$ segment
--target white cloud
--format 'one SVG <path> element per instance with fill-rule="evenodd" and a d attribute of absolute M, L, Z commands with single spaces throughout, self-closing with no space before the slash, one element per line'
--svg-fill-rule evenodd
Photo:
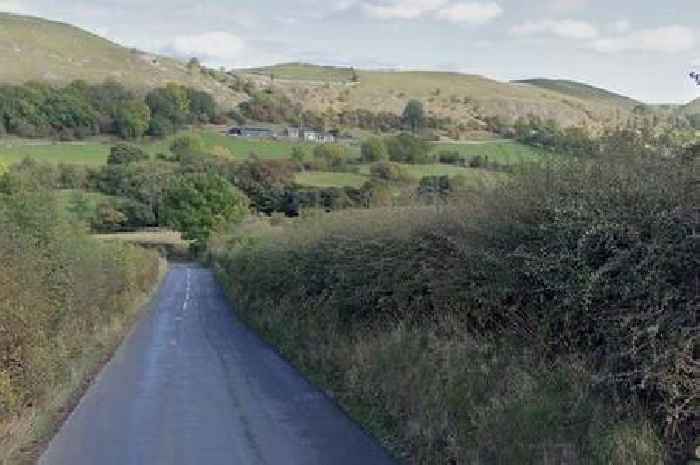
<path fill-rule="evenodd" d="M 598 29 L 593 25 L 584 21 L 569 19 L 553 20 L 531 21 L 515 26 L 510 30 L 511 34 L 519 36 L 544 35 L 552 35 L 569 39 L 592 39 L 598 37 Z"/>
<path fill-rule="evenodd" d="M 380 19 L 401 19 L 408 20 L 426 17 L 432 17 L 436 19 L 456 23 L 462 23 L 483 24 L 503 14 L 503 10 L 500 5 L 494 2 L 466 2 L 452 3 L 448 0 L 369 0 L 362 3 L 362 8 L 368 16 Z"/>
<path fill-rule="evenodd" d="M 185 57 L 191 57 L 195 56 L 206 62 L 221 63 L 227 63 L 235 61 L 240 55 L 245 46 L 243 40 L 236 35 L 231 33 L 220 31 L 192 35 L 176 36 L 171 46 L 174 52 L 179 55 Z"/>
<path fill-rule="evenodd" d="M 460 3 L 449 5 L 436 12 L 436 18 L 455 23 L 461 23 L 484 24 L 502 15 L 504 10 L 496 3 L 485 3 L 470 2 L 466 3 Z"/>
<path fill-rule="evenodd" d="M 673 25 L 652 29 L 648 29 L 635 31 L 623 36 L 608 38 L 602 38 L 595 40 L 591 43 L 591 47 L 595 50 L 604 53 L 615 53 L 627 51 L 641 51 L 671 53 L 677 53 L 691 50 L 696 45 L 696 36 L 693 30 L 683 26 Z"/>
<path fill-rule="evenodd" d="M 25 14 L 30 13 L 29 9 L 23 5 L 19 1 L 11 0 L 0 0 L 0 12 L 14 13 L 19 14 Z"/>
<path fill-rule="evenodd" d="M 610 27 L 613 32 L 619 34 L 624 34 L 630 31 L 631 27 L 630 21 L 625 19 L 621 19 L 612 23 Z"/>
<path fill-rule="evenodd" d="M 363 5 L 365 12 L 372 17 L 382 19 L 417 19 L 442 7 L 447 4 L 447 0 L 394 0 L 388 3 L 365 2 Z"/>
<path fill-rule="evenodd" d="M 549 8 L 559 13 L 568 13 L 582 9 L 586 7 L 590 0 L 550 0 Z"/>

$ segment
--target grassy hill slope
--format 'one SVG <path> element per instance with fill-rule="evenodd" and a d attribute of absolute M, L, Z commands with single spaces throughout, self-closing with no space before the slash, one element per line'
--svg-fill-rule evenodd
<path fill-rule="evenodd" d="M 683 106 L 679 109 L 680 113 L 688 115 L 700 113 L 700 98 L 694 100 Z"/>
<path fill-rule="evenodd" d="M 197 70 L 188 70 L 186 65 L 174 59 L 126 48 L 79 28 L 63 23 L 32 17 L 0 13 L 0 83 L 22 83 L 33 80 L 62 84 L 78 79 L 94 82 L 101 82 L 107 79 L 114 79 L 136 90 L 142 91 L 171 82 L 175 82 L 204 90 L 214 94 L 221 103 L 235 103 L 241 100 L 241 96 L 233 92 L 229 88 Z"/>
<path fill-rule="evenodd" d="M 323 67 L 298 63 L 290 63 L 269 67 L 235 71 L 238 75 L 256 82 L 259 87 L 273 85 L 308 109 L 318 111 L 353 109 L 367 109 L 400 113 L 409 99 L 417 98 L 423 101 L 429 113 L 475 126 L 487 116 L 498 116 L 508 121 L 532 114 L 555 119 L 565 126 L 584 124 L 594 126 L 614 124 L 620 119 L 624 120 L 637 101 L 581 84 L 566 86 L 558 85 L 551 89 L 530 84 L 502 82 L 475 75 L 444 72 L 400 71 L 356 71 L 360 82 L 352 82 L 353 71 L 349 68 Z"/>
<path fill-rule="evenodd" d="M 625 108 L 631 109 L 643 103 L 633 99 L 607 90 L 579 82 L 567 80 L 541 79 L 529 79 L 525 80 L 512 81 L 515 84 L 523 84 L 545 89 L 589 101 L 596 101 L 602 104 L 608 104 Z"/>

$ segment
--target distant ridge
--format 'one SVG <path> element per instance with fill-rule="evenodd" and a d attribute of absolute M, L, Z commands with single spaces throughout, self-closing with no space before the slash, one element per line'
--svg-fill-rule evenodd
<path fill-rule="evenodd" d="M 530 85 L 558 92 L 567 95 L 583 99 L 594 100 L 608 103 L 631 109 L 644 103 L 637 100 L 597 87 L 576 81 L 539 78 L 512 81 L 513 83 Z"/>
<path fill-rule="evenodd" d="M 222 102 L 233 102 L 241 99 L 224 85 L 197 70 L 191 70 L 183 63 L 175 59 L 124 47 L 114 43 L 95 34 L 68 24 L 29 16 L 0 13 L 0 82 L 18 84 L 33 80 L 44 81 L 60 85 L 78 79 L 94 82 L 101 82 L 107 79 L 114 79 L 136 90 L 145 90 L 172 82 L 183 84 L 211 92 Z"/>

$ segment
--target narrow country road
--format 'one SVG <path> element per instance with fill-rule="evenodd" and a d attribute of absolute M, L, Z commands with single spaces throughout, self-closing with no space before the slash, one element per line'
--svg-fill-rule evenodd
<path fill-rule="evenodd" d="M 307 381 L 237 319 L 211 272 L 193 265 L 174 265 L 149 310 L 99 376 L 40 459 L 39 465 L 386 465 L 393 463 L 384 450 L 362 430 L 352 422 L 325 396 Z"/>

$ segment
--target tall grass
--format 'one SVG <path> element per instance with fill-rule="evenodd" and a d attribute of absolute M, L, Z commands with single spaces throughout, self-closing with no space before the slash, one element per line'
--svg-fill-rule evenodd
<path fill-rule="evenodd" d="M 579 463 L 656 463 L 682 459 L 697 433 L 697 378 L 692 375 L 696 365 L 699 255 L 697 240 L 697 209 L 696 159 L 635 159 L 591 163 L 563 162 L 558 166 L 530 167 L 513 179 L 441 210 L 410 208 L 341 213 L 279 227 L 251 225 L 212 241 L 211 253 L 243 316 L 315 380 L 332 391 L 344 406 L 407 463 L 553 463 L 556 459 Z"/>
<path fill-rule="evenodd" d="M 10 179 L 6 176 L 0 184 L 0 463 L 18 463 L 32 460 L 27 454 L 33 443 L 45 437 L 73 392 L 99 363 L 122 332 L 135 311 L 135 300 L 149 292 L 159 277 L 159 259 L 157 255 L 129 245 L 100 242 L 89 237 L 82 227 L 67 222 L 55 196 L 29 180 Z"/>

